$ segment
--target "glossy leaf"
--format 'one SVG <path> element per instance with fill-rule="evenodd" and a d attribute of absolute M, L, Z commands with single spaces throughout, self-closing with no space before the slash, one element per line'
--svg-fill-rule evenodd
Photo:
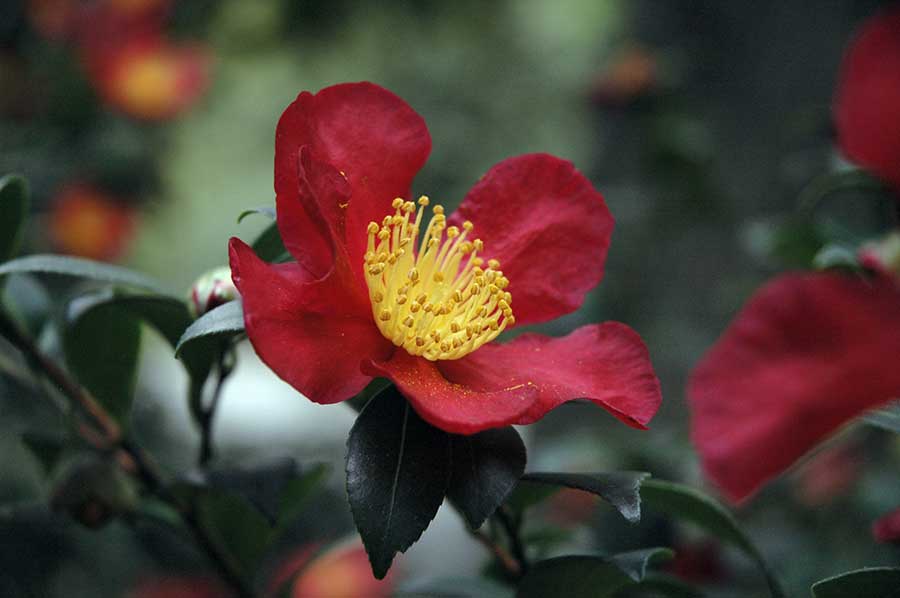
<path fill-rule="evenodd" d="M 464 517 L 472 529 L 478 529 L 506 498 L 516 485 L 524 470 L 526 463 L 526 449 L 518 433 L 513 427 L 489 430 L 469 436 L 452 435 L 452 474 L 447 496 Z"/>
<path fill-rule="evenodd" d="M 248 216 L 256 214 L 268 217 L 271 220 L 275 220 L 276 216 L 276 212 L 274 208 L 266 206 L 261 207 L 246 209 L 240 213 L 236 221 L 240 223 Z"/>
<path fill-rule="evenodd" d="M 895 402 L 887 407 L 879 410 L 873 411 L 866 415 L 862 418 L 865 422 L 873 426 L 898 434 L 900 434 L 900 403 Z"/>
<path fill-rule="evenodd" d="M 304 472 L 294 458 L 284 457 L 251 467 L 216 469 L 204 472 L 198 471 L 188 476 L 188 481 L 196 485 L 229 492 L 243 498 L 250 504 L 272 525 L 281 520 L 284 513 L 293 508 L 307 496 L 321 476 L 323 470 L 319 467 L 312 468 L 309 472 Z"/>
<path fill-rule="evenodd" d="M 403 552 L 418 539 L 435 515 L 443 500 L 451 474 L 451 441 L 449 435 L 422 420 L 395 387 L 391 386 L 374 397 L 361 412 L 350 432 L 346 465 L 346 486 L 353 517 L 368 554 L 375 578 L 381 579 L 385 576 L 396 553 Z"/>
<path fill-rule="evenodd" d="M 672 551 L 662 548 L 653 548 L 617 554 L 609 557 L 587 556 L 565 556 L 550 559 L 536 563 L 521 580 L 516 598 L 541 598 L 558 595 L 564 587 L 566 598 L 601 598 L 614 595 L 618 591 L 641 581 L 645 578 L 649 565 L 672 556 Z"/>
<path fill-rule="evenodd" d="M 615 594 L 615 598 L 703 598 L 704 594 L 694 587 L 673 577 L 658 573 L 648 573 L 641 582 L 624 588 Z"/>
<path fill-rule="evenodd" d="M 561 473 L 529 473 L 522 476 L 522 483 L 534 483 L 568 487 L 596 494 L 608 502 L 619 511 L 622 516 L 630 522 L 634 523 L 640 520 L 640 511 L 641 499 L 640 492 L 641 484 L 650 474 L 642 472 L 625 472 L 595 473 L 593 474 Z"/>
<path fill-rule="evenodd" d="M 0 276 L 16 273 L 49 274 L 63 275 L 147 290 L 161 294 L 165 294 L 164 290 L 158 282 L 143 274 L 126 268 L 82 258 L 68 256 L 47 254 L 39 254 L 18 258 L 0 265 Z"/>
<path fill-rule="evenodd" d="M 243 498 L 233 493 L 218 490 L 213 492 L 202 492 L 195 500 L 198 516 L 203 524 L 214 533 L 216 542 L 234 556 L 246 577 L 255 571 L 267 547 L 274 536 L 274 531 L 264 517 Z"/>
<path fill-rule="evenodd" d="M 27 218 L 29 206 L 29 199 L 28 186 L 24 178 L 14 175 L 8 175 L 0 178 L 0 262 L 4 262 L 12 257 L 18 252 L 24 232 L 24 225 Z"/>
<path fill-rule="evenodd" d="M 238 299 L 224 304 L 208 312 L 193 322 L 182 334 L 175 347 L 176 355 L 181 356 L 188 351 L 196 348 L 208 341 L 218 338 L 225 338 L 244 332 L 244 323 L 242 305 Z"/>
<path fill-rule="evenodd" d="M 838 575 L 815 583 L 812 587 L 813 598 L 900 598 L 900 568 L 886 567 L 873 567 L 853 571 Z"/>
<path fill-rule="evenodd" d="M 135 387 L 141 331 L 138 321 L 126 310 L 117 305 L 105 302 L 106 293 L 80 296 L 70 303 L 66 315 L 66 323 L 62 337 L 63 350 L 68 367 L 78 381 L 122 424 L 127 424 Z"/>
<path fill-rule="evenodd" d="M 742 530 L 731 513 L 712 498 L 692 488 L 683 485 L 657 480 L 647 480 L 642 486 L 641 495 L 645 505 L 653 510 L 677 519 L 688 521 L 740 549 L 758 565 L 764 574 L 772 596 L 778 598 L 786 595 L 761 554 Z"/>

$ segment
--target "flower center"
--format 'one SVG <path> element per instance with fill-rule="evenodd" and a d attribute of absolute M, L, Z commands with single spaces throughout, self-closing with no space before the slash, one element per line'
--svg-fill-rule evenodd
<path fill-rule="evenodd" d="M 423 196 L 418 199 L 419 208 L 412 202 L 398 198 L 393 201 L 394 215 L 387 215 L 380 224 L 371 221 L 368 226 L 368 243 L 364 267 L 375 322 L 384 336 L 411 354 L 435 361 L 461 358 L 496 338 L 505 328 L 516 323 L 511 308 L 512 295 L 505 290 L 509 282 L 500 269 L 500 263 L 492 258 L 483 269 L 484 260 L 477 254 L 483 250 L 482 239 L 466 240 L 474 227 L 470 221 L 463 222 L 462 231 L 456 226 L 447 227 L 443 206 L 435 205 L 418 250 L 414 249 L 429 198 Z"/>

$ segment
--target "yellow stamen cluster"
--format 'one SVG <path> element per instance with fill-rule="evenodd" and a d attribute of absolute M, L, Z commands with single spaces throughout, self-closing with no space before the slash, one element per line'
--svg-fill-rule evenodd
<path fill-rule="evenodd" d="M 459 359 L 495 338 L 506 328 L 516 323 L 511 308 L 512 295 L 506 289 L 510 281 L 502 274 L 498 260 L 485 261 L 477 255 L 484 249 L 481 239 L 467 240 L 473 228 L 472 222 L 464 222 L 461 230 L 455 226 L 447 226 L 443 206 L 435 205 L 418 250 L 414 249 L 429 199 L 422 195 L 417 204 L 398 198 L 393 201 L 394 214 L 385 216 L 381 223 L 370 222 L 368 226 L 368 243 L 364 266 L 375 322 L 384 336 L 410 353 L 433 361 Z"/>

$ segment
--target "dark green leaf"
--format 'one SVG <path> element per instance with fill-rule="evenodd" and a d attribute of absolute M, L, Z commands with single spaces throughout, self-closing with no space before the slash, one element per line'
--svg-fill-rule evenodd
<path fill-rule="evenodd" d="M 772 596 L 779 598 L 785 596 L 780 584 L 771 571 L 761 554 L 742 530 L 730 512 L 712 498 L 692 488 L 683 485 L 657 480 L 646 480 L 642 486 L 641 493 L 644 504 L 654 510 L 674 518 L 686 520 L 698 526 L 722 540 L 734 545 L 755 561 L 765 575 Z"/>
<path fill-rule="evenodd" d="M 558 486 L 524 481 L 520 480 L 506 502 L 508 506 L 516 512 L 520 513 L 530 508 L 539 504 L 559 492 L 562 488 Z"/>
<path fill-rule="evenodd" d="M 812 587 L 812 594 L 814 598 L 900 598 L 900 568 L 884 567 L 874 567 L 852 571 L 817 582 Z"/>
<path fill-rule="evenodd" d="M 106 302 L 107 293 L 84 295 L 72 301 L 68 308 L 63 336 L 63 349 L 68 367 L 78 381 L 122 424 L 126 424 L 134 393 L 140 341 L 140 325 L 130 312 L 115 304 Z"/>
<path fill-rule="evenodd" d="M 327 465 L 319 464 L 314 466 L 305 468 L 299 475 L 288 482 L 281 494 L 277 518 L 279 525 L 285 525 L 295 518 L 301 511 L 314 491 L 324 480 L 328 471 Z"/>
<path fill-rule="evenodd" d="M 24 225 L 27 217 L 29 206 L 29 196 L 27 183 L 24 178 L 14 175 L 8 175 L 0 178 L 0 263 L 12 258 L 17 252 L 20 246 L 24 231 Z"/>
<path fill-rule="evenodd" d="M 633 523 L 640 520 L 640 506 L 641 502 L 640 493 L 641 484 L 650 474 L 642 472 L 612 472 L 610 473 L 584 474 L 568 473 L 529 473 L 522 476 L 522 481 L 536 483 L 568 487 L 596 494 L 614 506 L 628 521 Z"/>
<path fill-rule="evenodd" d="M 247 209 L 241 212 L 236 221 L 240 223 L 248 216 L 256 214 L 265 216 L 274 221 L 276 217 L 275 209 L 267 206 L 255 208 Z"/>
<path fill-rule="evenodd" d="M 196 345 L 214 338 L 226 338 L 244 332 L 244 323 L 242 305 L 238 299 L 224 304 L 208 312 L 193 322 L 182 334 L 175 347 L 176 355 L 180 356 Z"/>
<path fill-rule="evenodd" d="M 653 548 L 618 554 L 610 557 L 586 556 L 567 556 L 550 559 L 536 563 L 522 579 L 516 597 L 520 598 L 542 598 L 560 595 L 560 590 L 565 587 L 565 597 L 570 598 L 601 598 L 614 595 L 618 590 L 644 580 L 648 565 L 663 559 L 670 558 L 672 554 L 670 550 L 662 548 Z"/>
<path fill-rule="evenodd" d="M 216 469 L 205 472 L 196 472 L 188 477 L 189 481 L 197 485 L 226 491 L 242 497 L 257 509 L 272 526 L 279 520 L 286 507 L 299 503 L 309 493 L 317 480 L 321 478 L 322 467 L 314 467 L 306 474 L 292 457 L 284 457 L 251 467 Z"/>
<path fill-rule="evenodd" d="M 0 277 L 13 273 L 54 274 L 74 277 L 138 288 L 164 294 L 166 293 L 158 282 L 140 273 L 122 267 L 86 259 L 68 256 L 44 254 L 21 257 L 0 265 Z"/>
<path fill-rule="evenodd" d="M 880 410 L 873 411 L 864 416 L 863 419 L 866 423 L 900 435 L 900 403 L 896 402 Z"/>
<path fill-rule="evenodd" d="M 195 499 L 199 519 L 215 535 L 215 541 L 229 553 L 234 556 L 246 577 L 255 571 L 265 550 L 274 536 L 274 531 L 262 515 L 242 497 L 223 491 L 203 492 Z"/>
<path fill-rule="evenodd" d="M 513 598 L 514 590 L 497 582 L 484 578 L 453 578 L 449 577 L 422 581 L 399 588 L 393 595 L 397 598 Z"/>
<path fill-rule="evenodd" d="M 252 244 L 251 246 L 258 256 L 265 261 L 279 263 L 292 259 L 289 253 L 285 248 L 276 223 L 273 223 L 264 229 Z"/>
<path fill-rule="evenodd" d="M 64 445 L 63 441 L 60 437 L 42 434 L 35 432 L 26 432 L 21 437 L 22 442 L 42 465 L 45 473 L 50 473 L 58 461 L 63 451 Z"/>
<path fill-rule="evenodd" d="M 372 399 L 359 415 L 349 434 L 346 464 L 346 486 L 353 517 L 367 551 L 375 577 L 380 579 L 385 576 L 396 553 L 403 552 L 417 540 L 433 518 L 441 504 L 448 486 L 451 472 L 451 444 L 449 435 L 422 420 L 395 387 L 390 386 Z"/>
<path fill-rule="evenodd" d="M 526 460 L 526 450 L 521 438 L 513 427 L 489 430 L 469 436 L 452 435 L 452 474 L 447 496 L 456 508 L 461 512 L 472 529 L 478 529 L 506 498 L 515 486 L 524 471 Z"/>
<path fill-rule="evenodd" d="M 6 284 L 2 286 L 2 304 L 14 318 L 18 321 L 34 336 L 38 336 L 51 315 L 52 305 L 49 294 L 45 286 L 41 284 L 32 276 L 24 274 L 10 276 L 4 279 Z"/>

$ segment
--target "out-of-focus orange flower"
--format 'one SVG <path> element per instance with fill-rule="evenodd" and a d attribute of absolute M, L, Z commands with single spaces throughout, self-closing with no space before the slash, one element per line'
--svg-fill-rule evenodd
<path fill-rule="evenodd" d="M 872 532 L 876 541 L 884 543 L 895 543 L 900 544 L 900 508 L 897 508 L 875 521 L 872 527 Z"/>
<path fill-rule="evenodd" d="M 316 556 L 318 545 L 312 545 L 303 547 L 285 561 L 274 578 L 272 589 L 276 590 L 295 575 L 290 594 L 291 598 L 352 598 L 364 596 L 368 598 L 386 598 L 391 595 L 394 585 L 394 571 L 389 572 L 383 580 L 377 580 L 373 577 L 366 552 L 358 539 L 341 543 Z"/>
<path fill-rule="evenodd" d="M 230 591 L 215 580 L 203 577 L 173 576 L 169 577 L 161 577 L 144 580 L 126 594 L 127 598 L 227 598 L 233 595 Z"/>
<path fill-rule="evenodd" d="M 673 575 L 689 582 L 698 583 L 712 583 L 720 581 L 725 577 L 726 572 L 720 556 L 720 546 L 713 540 L 702 540 L 694 542 L 680 543 L 676 546 L 674 558 L 665 565 L 664 569 Z"/>
<path fill-rule="evenodd" d="M 68 186 L 61 190 L 56 197 L 52 206 L 48 224 L 50 237 L 57 250 L 61 252 L 93 259 L 111 261 L 121 256 L 133 234 L 136 223 L 136 215 L 134 209 L 111 196 L 87 184 L 77 183 Z"/>
<path fill-rule="evenodd" d="M 597 500 L 596 496 L 590 493 L 574 489 L 562 489 L 547 501 L 546 517 L 549 522 L 566 527 L 570 527 L 585 523 L 590 520 L 596 510 Z"/>
<path fill-rule="evenodd" d="M 653 90 L 658 82 L 658 62 L 656 56 L 645 48 L 638 45 L 634 45 L 625 48 L 619 52 L 605 69 L 598 74 L 594 81 L 591 92 L 591 97 L 596 103 L 607 106 L 620 106 L 628 104 Z"/>
<path fill-rule="evenodd" d="M 79 3 L 75 0 L 29 0 L 25 10 L 29 22 L 38 33 L 46 39 L 53 41 L 64 41 L 73 36 L 78 21 Z"/>
<path fill-rule="evenodd" d="M 122 46 L 104 53 L 101 57 L 89 58 L 89 71 L 102 97 L 112 106 L 133 117 L 148 120 L 164 120 L 174 117 L 188 108 L 201 96 L 208 86 L 210 60 L 207 52 L 199 45 L 175 45 L 161 37 L 152 36 L 131 39 Z"/>

